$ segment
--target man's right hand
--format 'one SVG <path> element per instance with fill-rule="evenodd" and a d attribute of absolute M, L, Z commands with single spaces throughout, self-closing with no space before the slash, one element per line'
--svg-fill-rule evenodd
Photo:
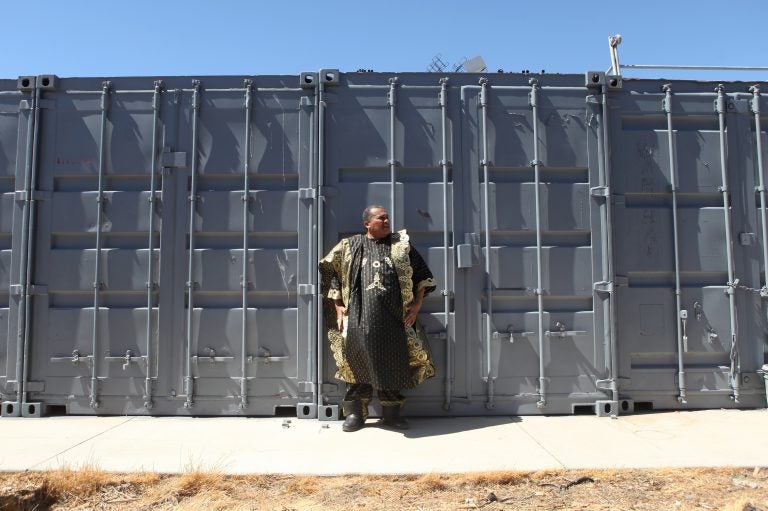
<path fill-rule="evenodd" d="M 337 327 L 339 331 L 343 331 L 343 318 L 346 313 L 347 309 L 343 304 L 337 303 L 335 305 L 336 313 Z"/>

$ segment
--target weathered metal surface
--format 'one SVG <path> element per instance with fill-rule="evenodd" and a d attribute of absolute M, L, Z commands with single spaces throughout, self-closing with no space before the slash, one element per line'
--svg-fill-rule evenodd
<path fill-rule="evenodd" d="M 3 415 L 40 415 L 41 406 L 76 413 L 192 415 L 270 415 L 285 406 L 304 418 L 336 419 L 343 388 L 334 378 L 334 366 L 320 323 L 317 259 L 342 237 L 361 230 L 360 211 L 373 202 L 390 207 L 395 229 L 406 228 L 438 280 L 437 291 L 426 299 L 421 315 L 437 365 L 437 376 L 410 393 L 406 412 L 416 415 L 550 414 L 589 411 L 610 416 L 639 406 L 658 408 L 765 406 L 765 393 L 757 371 L 765 363 L 766 333 L 764 204 L 765 99 L 750 84 L 606 79 L 602 72 L 568 75 L 340 73 L 332 69 L 292 76 L 66 79 L 50 76 L 0 82 L 0 380 L 3 385 Z"/>

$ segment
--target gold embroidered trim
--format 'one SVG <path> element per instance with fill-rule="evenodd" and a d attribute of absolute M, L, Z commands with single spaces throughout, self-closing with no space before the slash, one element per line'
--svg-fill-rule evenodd
<path fill-rule="evenodd" d="M 435 368 L 430 356 L 426 336 L 417 321 L 414 327 L 406 327 L 406 331 L 408 346 L 409 364 L 412 380 L 416 386 L 429 378 L 435 376 Z"/>
<path fill-rule="evenodd" d="M 328 337 L 331 350 L 335 362 L 337 366 L 337 370 L 335 377 L 339 380 L 351 383 L 356 383 L 355 378 L 347 361 L 343 355 L 343 348 L 345 340 L 341 332 L 332 327 L 327 329 Z"/>
<path fill-rule="evenodd" d="M 342 290 L 330 290 L 327 297 L 332 300 L 326 300 L 324 306 L 324 314 L 330 348 L 337 366 L 336 379 L 350 383 L 357 383 L 348 363 L 342 354 L 345 341 L 344 335 L 336 327 L 336 312 L 333 300 L 341 299 L 344 305 L 349 304 L 349 284 L 344 277 L 348 274 L 351 263 L 351 252 L 348 239 L 342 239 L 319 263 L 324 288 L 329 285 L 334 274 L 342 278 Z"/>
<path fill-rule="evenodd" d="M 366 288 L 367 291 L 370 291 L 374 289 L 378 289 L 382 291 L 386 291 L 387 289 L 383 285 L 381 282 L 381 275 L 379 272 L 375 273 L 374 278 L 371 284 L 369 284 Z"/>
<path fill-rule="evenodd" d="M 417 291 L 423 288 L 434 287 L 438 286 L 437 285 L 437 281 L 433 278 L 429 278 L 420 282 L 417 286 Z"/>
<path fill-rule="evenodd" d="M 400 285 L 403 304 L 403 318 L 405 315 L 405 309 L 413 300 L 413 284 L 412 279 L 413 271 L 410 265 L 409 253 L 410 247 L 408 234 L 404 229 L 393 234 L 391 250 L 392 257 Z"/>
<path fill-rule="evenodd" d="M 417 322 L 414 326 L 405 328 L 408 345 L 409 365 L 414 384 L 418 385 L 435 374 L 435 369 L 429 353 L 426 336 Z M 413 270 L 410 264 L 409 252 L 410 248 L 409 237 L 405 229 L 393 235 L 392 256 L 400 284 L 403 303 L 403 317 L 405 317 L 406 308 L 414 300 L 412 278 Z"/>

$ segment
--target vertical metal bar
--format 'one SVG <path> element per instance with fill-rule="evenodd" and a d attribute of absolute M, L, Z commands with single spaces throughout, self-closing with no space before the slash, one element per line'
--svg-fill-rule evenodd
<path fill-rule="evenodd" d="M 391 227 L 393 232 L 397 230 L 396 217 L 396 186 L 397 178 L 396 167 L 397 163 L 395 159 L 395 133 L 396 111 L 396 105 L 397 101 L 396 90 L 398 83 L 398 78 L 394 77 L 389 80 L 390 88 L 388 95 L 388 104 L 390 108 L 390 157 L 389 161 L 390 173 L 390 199 L 389 214 Z"/>
<path fill-rule="evenodd" d="M 318 266 L 319 262 L 317 240 L 318 236 L 316 214 L 319 192 L 317 188 L 315 175 L 316 171 L 316 142 L 315 138 L 317 117 L 316 112 L 317 100 L 313 104 L 313 112 L 309 118 L 309 154 L 308 163 L 309 167 L 308 188 L 314 190 L 315 196 L 312 201 L 309 210 L 309 231 L 310 235 L 308 257 L 308 274 L 313 291 L 308 306 L 308 340 L 307 361 L 308 381 L 313 382 L 313 402 L 319 405 L 317 392 L 319 388 L 319 383 L 315 361 L 323 353 L 318 348 L 318 332 L 321 327 L 319 319 L 318 303 L 322 304 L 322 292 L 318 274 Z"/>
<path fill-rule="evenodd" d="M 616 279 L 614 274 L 613 247 L 613 209 L 611 205 L 611 177 L 612 173 L 611 164 L 612 159 L 608 125 L 609 121 L 608 110 L 608 95 L 603 85 L 603 133 L 605 164 L 604 163 L 605 174 L 604 174 L 607 204 L 605 210 L 605 222 L 608 269 L 608 277 L 611 283 L 611 293 L 608 298 L 608 307 L 610 311 L 611 324 L 609 342 L 611 350 L 611 377 L 613 381 L 611 385 L 614 401 L 619 401 L 619 350 L 617 345 L 618 339 L 616 333 L 616 296 L 613 290 L 613 283 Z"/>
<path fill-rule="evenodd" d="M 154 277 L 154 248 L 156 204 L 157 200 L 156 193 L 157 164 L 158 154 L 158 141 L 157 132 L 161 93 L 163 85 L 162 81 L 155 81 L 152 103 L 153 113 L 152 145 L 151 162 L 149 208 L 148 245 L 147 295 L 146 345 L 146 351 L 145 355 L 146 365 L 144 406 L 147 410 L 153 408 L 152 370 L 153 364 L 152 336 L 153 318 L 153 296 L 157 287 Z"/>
<path fill-rule="evenodd" d="M 603 304 L 603 321 L 604 339 L 612 336 L 612 329 L 610 303 L 610 297 L 613 292 L 611 288 L 611 279 L 609 274 L 608 243 L 609 233 L 603 233 L 600 237 L 601 259 L 601 283 L 608 286 L 608 292 L 597 293 Z M 598 127 L 596 131 L 597 138 L 598 190 L 606 188 L 605 179 L 606 172 L 605 165 L 605 150 L 606 142 L 604 138 L 605 133 L 603 127 L 604 122 L 602 108 L 599 108 L 596 114 L 597 123 Z M 608 381 L 614 394 L 615 401 L 616 384 L 611 356 L 612 344 L 610 343 L 605 347 L 606 359 L 605 365 L 609 376 Z M 603 230 L 607 224 L 607 216 L 606 209 L 610 207 L 610 197 L 603 194 L 599 204 L 599 214 Z M 602 105 L 602 101 L 595 97 L 595 102 Z"/>
<path fill-rule="evenodd" d="M 35 103 L 34 114 L 34 133 L 29 194 L 27 198 L 29 205 L 29 221 L 27 226 L 26 249 L 26 274 L 24 286 L 24 332 L 23 351 L 22 378 L 19 388 L 23 389 L 22 396 L 22 404 L 26 403 L 26 391 L 29 374 L 29 356 L 31 332 L 32 308 L 31 294 L 35 244 L 37 200 L 34 196 L 37 189 L 37 177 L 40 129 L 40 98 L 41 92 L 37 88 L 36 93 L 37 99 Z"/>
<path fill-rule="evenodd" d="M 448 202 L 449 198 L 448 183 L 449 166 L 448 155 L 447 112 L 448 104 L 448 88 L 449 78 L 440 79 L 441 90 L 439 94 L 439 102 L 441 109 L 442 143 L 442 157 L 441 164 L 442 168 L 443 202 L 443 275 L 444 289 L 442 290 L 443 298 L 444 317 L 446 336 L 446 348 L 444 391 L 444 401 L 443 408 L 447 411 L 451 408 L 453 371 L 452 352 L 452 339 L 450 325 L 450 297 L 451 293 L 449 287 L 449 256 L 450 242 L 449 233 Z"/>
<path fill-rule="evenodd" d="M 685 375 L 684 354 L 687 350 L 682 331 L 682 315 L 679 252 L 678 191 L 677 178 L 672 111 L 672 92 L 670 83 L 663 86 L 665 97 L 662 103 L 662 108 L 666 115 L 667 125 L 668 156 L 670 176 L 672 205 L 674 270 L 675 278 L 675 310 L 678 359 L 678 386 L 679 390 L 678 401 L 683 404 L 687 403 Z"/>
<path fill-rule="evenodd" d="M 252 81 L 247 79 L 244 83 L 245 87 L 245 130 L 243 182 L 243 215 L 242 220 L 243 224 L 242 239 L 243 248 L 242 261 L 242 276 L 241 280 L 242 302 L 241 361 L 241 369 L 240 390 L 241 394 L 240 409 L 244 410 L 248 404 L 247 393 L 247 345 L 248 333 L 247 322 L 248 300 L 248 269 L 247 265 L 248 257 L 248 211 L 250 200 L 249 193 L 249 167 L 250 155 L 251 119 Z"/>
<path fill-rule="evenodd" d="M 734 267 L 733 242 L 731 224 L 731 215 L 728 182 L 726 135 L 725 117 L 727 110 L 725 91 L 725 87 L 720 83 L 716 88 L 717 96 L 715 106 L 719 122 L 720 159 L 722 185 L 720 189 L 722 194 L 725 226 L 728 280 L 726 290 L 729 300 L 730 326 L 731 327 L 730 376 L 734 402 L 738 403 L 740 398 L 740 373 L 739 350 L 737 335 L 735 292 L 735 288 L 738 283 L 734 277 Z"/>
<path fill-rule="evenodd" d="M 491 328 L 493 313 L 491 266 L 490 254 L 491 250 L 490 214 L 489 191 L 490 185 L 489 170 L 487 120 L 488 114 L 488 80 L 482 77 L 479 81 L 481 87 L 480 94 L 480 103 L 482 111 L 482 148 L 483 156 L 481 162 L 483 170 L 484 225 L 483 229 L 485 233 L 485 274 L 486 316 L 487 320 L 483 334 L 486 346 L 487 392 L 486 409 L 494 408 L 494 379 L 492 373 L 491 346 Z"/>
<path fill-rule="evenodd" d="M 605 212 L 607 279 L 610 284 L 611 290 L 608 301 L 610 324 L 609 335 L 610 357 L 610 372 L 612 397 L 613 401 L 618 401 L 618 372 L 619 368 L 618 361 L 618 351 L 616 329 L 616 315 L 614 277 L 612 208 L 611 200 L 612 196 L 611 180 L 612 172 L 612 161 L 611 146 L 609 142 L 609 119 L 607 90 L 603 86 L 602 109 L 602 124 L 604 148 L 604 161 L 603 165 L 604 171 L 603 177 L 606 195 L 606 205 Z"/>
<path fill-rule="evenodd" d="M 762 132 L 760 116 L 760 94 L 759 85 L 756 84 L 749 89 L 753 96 L 751 104 L 751 109 L 754 115 L 755 127 L 758 174 L 759 185 L 758 190 L 760 197 L 760 209 L 762 233 L 762 241 L 764 280 L 760 295 L 768 295 L 768 225 L 765 181 L 763 161 Z"/>
<path fill-rule="evenodd" d="M 324 233 L 325 197 L 322 192 L 325 181 L 324 151 L 325 119 L 325 98 L 324 93 L 325 89 L 323 80 L 318 80 L 318 84 L 315 90 L 315 97 L 318 109 L 317 124 L 317 185 L 318 189 L 317 214 L 317 263 L 322 259 L 324 246 Z M 323 311 L 324 301 L 321 295 L 322 291 L 319 285 L 316 289 L 319 298 L 316 305 L 318 318 L 317 325 L 318 330 L 317 337 L 317 403 L 319 407 L 325 405 L 325 397 L 323 389 L 324 372 L 324 340 L 327 336 L 323 330 Z M 319 283 L 319 267 L 315 266 L 316 277 Z"/>
<path fill-rule="evenodd" d="M 537 403 L 538 409 L 547 406 L 547 390 L 546 361 L 545 352 L 543 296 L 542 261 L 542 238 L 540 192 L 541 184 L 541 163 L 539 152 L 538 119 L 539 121 L 538 104 L 538 97 L 539 91 L 538 80 L 532 78 L 529 82 L 531 89 L 529 100 L 532 111 L 533 141 L 534 158 L 531 164 L 534 169 L 535 199 L 536 251 L 537 261 L 537 287 L 535 291 L 537 298 L 538 337 L 539 357 L 539 399 Z"/>
<path fill-rule="evenodd" d="M 105 203 L 104 190 L 105 156 L 105 145 L 107 117 L 109 108 L 109 95 L 111 84 L 108 80 L 102 83 L 101 108 L 101 122 L 100 127 L 99 150 L 97 204 L 95 262 L 94 280 L 93 285 L 94 292 L 93 299 L 92 365 L 90 397 L 90 406 L 95 409 L 99 407 L 98 396 L 98 376 L 99 360 L 98 351 L 100 308 L 100 294 L 102 286 L 101 277 L 101 268 L 103 213 Z"/>
<path fill-rule="evenodd" d="M 189 226 L 188 236 L 189 240 L 188 259 L 188 278 L 186 283 L 188 303 L 187 318 L 187 343 L 186 374 L 185 381 L 186 393 L 185 408 L 191 408 L 194 404 L 194 381 L 192 371 L 192 336 L 194 300 L 194 262 L 195 240 L 195 226 L 196 206 L 198 201 L 197 194 L 198 138 L 197 134 L 200 105 L 200 89 L 201 85 L 199 80 L 193 80 L 192 115 L 192 154 L 190 174 L 189 217 Z"/>
<path fill-rule="evenodd" d="M 29 268 L 32 255 L 30 251 L 32 244 L 28 239 L 35 234 L 31 219 L 33 206 L 32 199 L 34 174 L 36 173 L 37 145 L 38 134 L 40 89 L 36 87 L 31 96 L 31 109 L 28 120 L 27 129 L 27 145 L 25 163 L 24 191 L 25 195 L 22 208 L 21 253 L 19 280 L 21 291 L 18 313 L 16 365 L 16 379 L 17 383 L 16 404 L 14 415 L 22 413 L 21 407 L 26 401 L 26 391 L 29 330 L 28 326 L 30 322 L 27 317 L 30 309 L 30 275 Z"/>

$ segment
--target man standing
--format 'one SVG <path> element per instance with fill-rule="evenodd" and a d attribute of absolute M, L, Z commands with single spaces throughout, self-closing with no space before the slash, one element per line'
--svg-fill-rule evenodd
<path fill-rule="evenodd" d="M 342 404 L 345 416 L 343 430 L 349 432 L 361 429 L 367 416 L 368 404 L 376 388 L 382 408 L 382 424 L 397 429 L 408 429 L 408 422 L 399 416 L 404 399 L 399 390 L 414 387 L 434 375 L 435 371 L 426 337 L 417 319 L 425 294 L 435 290 L 436 283 L 424 260 L 410 244 L 406 230 L 391 234 L 388 212 L 382 205 L 370 205 L 363 211 L 363 226 L 367 232 L 343 239 L 319 262 L 324 288 L 328 290 L 325 311 L 329 342 L 338 368 L 336 377 L 349 385 Z"/>

